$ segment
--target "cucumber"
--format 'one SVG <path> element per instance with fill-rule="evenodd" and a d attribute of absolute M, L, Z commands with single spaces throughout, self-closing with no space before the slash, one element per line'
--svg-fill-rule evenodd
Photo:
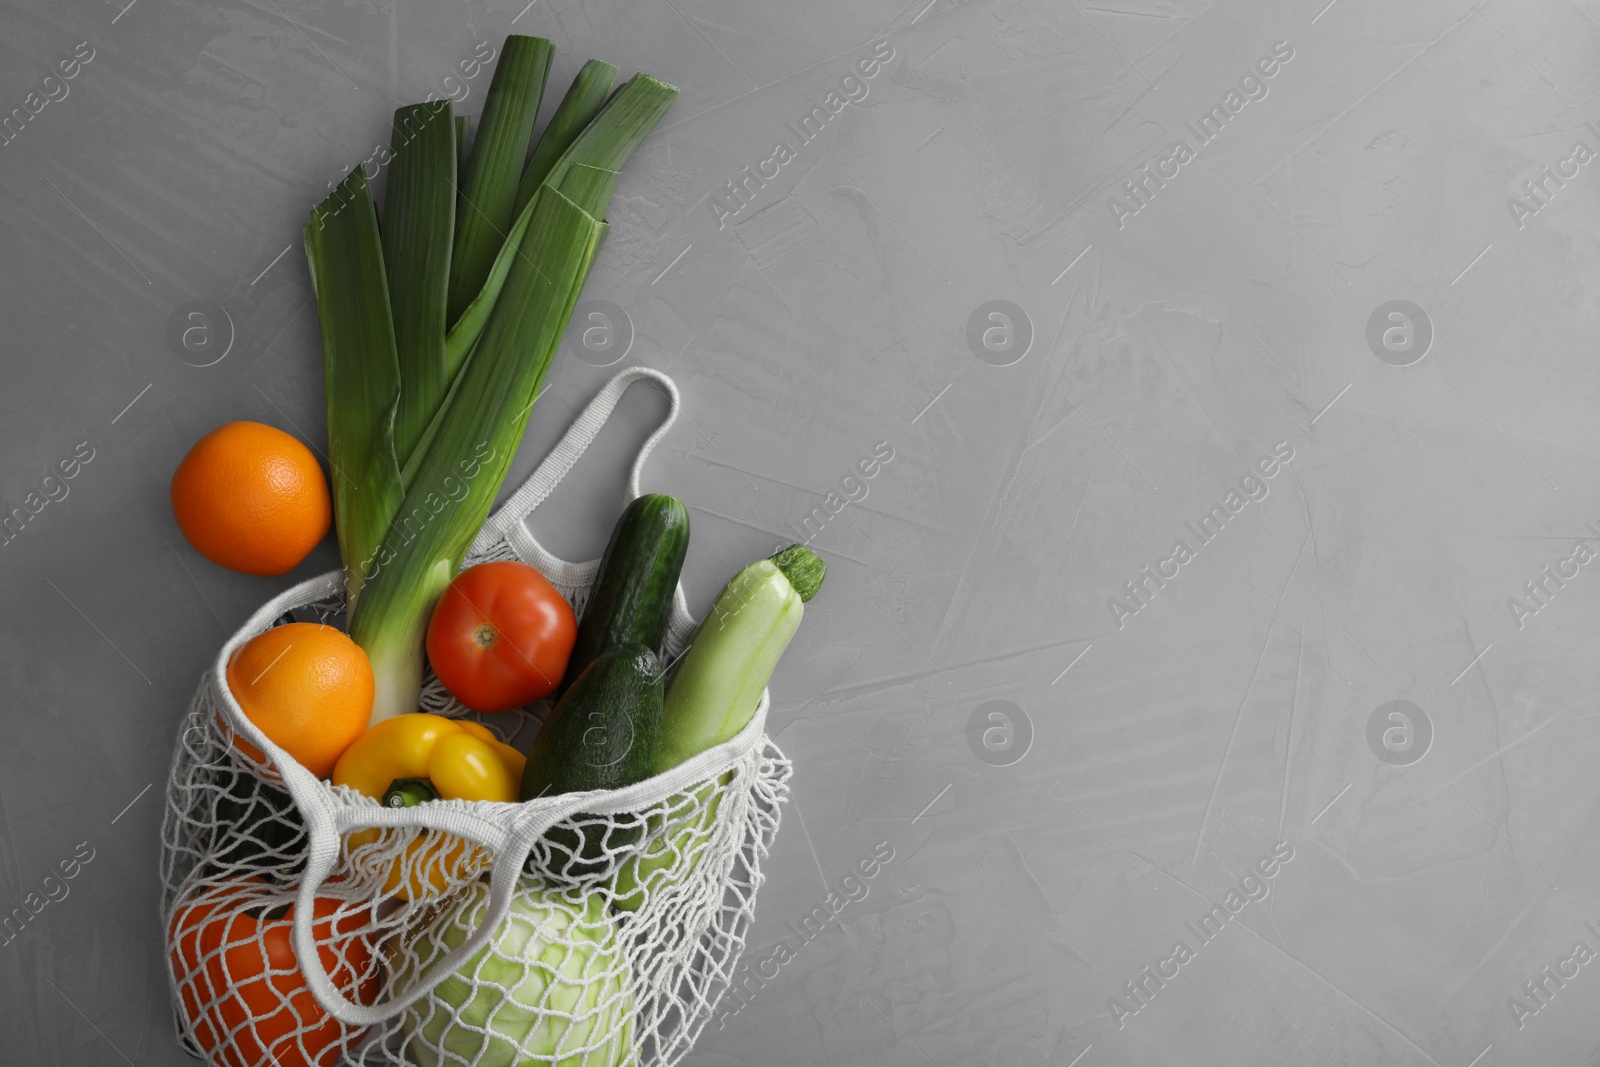
<path fill-rule="evenodd" d="M 634 643 L 660 655 L 688 543 L 689 521 L 685 506 L 673 496 L 648 493 L 630 503 L 616 523 L 600 562 L 598 573 L 587 602 L 563 681 L 563 692 L 599 655 Z"/>
<path fill-rule="evenodd" d="M 801 621 L 803 606 L 819 589 L 827 569 L 822 560 L 804 546 L 794 545 L 773 556 L 745 567 L 724 589 L 681 660 L 666 696 L 660 745 L 655 769 L 658 774 L 738 734 L 751 719 L 776 665 Z"/>
<path fill-rule="evenodd" d="M 571 792 L 618 789 L 652 775 L 661 730 L 664 689 L 660 660 L 652 650 L 636 643 L 600 654 L 575 680 L 565 695 L 559 699 L 529 750 L 519 795 L 524 801 Z M 580 877 L 601 873 L 608 867 L 605 855 L 637 841 L 644 827 L 592 822 L 577 829 L 559 824 L 544 835 L 550 846 L 548 865 L 553 874 Z"/>

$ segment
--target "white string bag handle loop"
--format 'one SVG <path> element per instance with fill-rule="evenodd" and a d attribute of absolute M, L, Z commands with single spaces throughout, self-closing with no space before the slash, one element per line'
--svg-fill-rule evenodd
<path fill-rule="evenodd" d="M 576 563 L 563 560 L 544 548 L 523 522 L 556 489 L 602 430 L 630 385 L 647 379 L 669 399 L 669 410 L 659 425 L 639 449 L 629 474 L 625 504 L 642 496 L 641 471 L 649 455 L 674 424 L 681 408 L 681 397 L 673 378 L 660 371 L 642 366 L 629 368 L 617 374 L 599 391 L 526 481 L 487 521 L 469 549 L 468 559 L 488 553 L 503 540 L 517 557 L 538 569 L 558 585 L 569 587 L 587 587 L 595 580 L 600 559 Z M 688 609 L 686 596 L 680 581 L 675 591 L 669 621 L 668 648 L 676 652 L 687 642 L 696 624 Z"/>
<path fill-rule="evenodd" d="M 424 807 L 342 811 L 339 818 L 310 818 L 307 863 L 296 897 L 292 942 L 301 971 L 315 1000 L 335 1018 L 349 1025 L 364 1027 L 388 1021 L 431 992 L 492 939 L 508 913 L 532 845 L 549 827 L 580 808 L 581 795 L 559 797 L 558 803 L 519 813 L 508 829 L 457 811 L 428 812 Z M 318 951 L 313 929 L 314 898 L 340 856 L 340 830 L 375 824 L 424 827 L 475 841 L 497 851 L 491 870 L 489 899 L 485 920 L 459 945 L 431 964 L 427 975 L 387 1002 L 365 1006 L 348 999 L 331 980 Z M 295 767 L 300 774 L 310 773 Z"/>
<path fill-rule="evenodd" d="M 640 478 L 643 466 L 650 453 L 675 422 L 680 409 L 680 396 L 674 381 L 662 372 L 646 367 L 634 367 L 617 374 L 596 395 L 550 452 L 523 484 L 485 523 L 469 550 L 468 556 L 485 553 L 510 533 L 549 496 L 571 470 L 600 432 L 629 386 L 640 380 L 650 380 L 660 386 L 671 402 L 668 413 L 656 430 L 640 448 L 630 473 L 627 503 L 641 495 Z M 552 562 L 563 563 L 551 555 Z"/>

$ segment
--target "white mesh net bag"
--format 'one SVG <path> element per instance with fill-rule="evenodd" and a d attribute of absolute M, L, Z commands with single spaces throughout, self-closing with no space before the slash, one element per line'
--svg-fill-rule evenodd
<path fill-rule="evenodd" d="M 421 1067 L 611 1066 L 673 1065 L 688 1052 L 732 978 L 762 879 L 760 867 L 776 833 L 791 767 L 764 732 L 767 696 L 742 734 L 661 775 L 620 790 L 567 794 L 515 804 L 445 800 L 399 809 L 317 779 L 247 721 L 223 680 L 232 652 L 261 631 L 286 620 L 341 622 L 342 577 L 336 572 L 300 584 L 268 602 L 223 645 L 181 725 L 168 783 L 163 829 L 162 909 L 179 1035 L 188 1049 L 222 1067 L 409 1064 Z M 651 378 L 672 400 L 668 417 L 642 448 L 631 471 L 630 499 L 638 495 L 641 464 L 678 414 L 678 394 L 670 377 L 635 367 L 608 382 L 518 493 L 488 520 L 464 564 L 518 558 L 538 568 L 580 610 L 598 563 L 568 564 L 543 551 L 522 522 L 577 462 L 631 383 Z M 686 647 L 695 626 L 678 589 L 665 653 L 670 660 Z M 471 715 L 428 675 L 422 709 L 455 717 Z M 526 721 L 502 714 L 480 719 L 502 734 Z M 240 753 L 238 739 L 266 754 L 262 762 Z"/>

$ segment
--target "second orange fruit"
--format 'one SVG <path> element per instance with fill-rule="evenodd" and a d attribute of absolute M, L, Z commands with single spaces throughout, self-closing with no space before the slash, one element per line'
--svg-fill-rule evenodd
<path fill-rule="evenodd" d="M 174 515 L 185 538 L 202 556 L 228 569 L 260 576 L 279 576 L 296 567 L 327 533 L 333 515 L 328 485 L 313 453 L 295 437 L 273 427 L 252 421 L 226 423 L 199 440 L 176 468 L 169 491 Z"/>
<path fill-rule="evenodd" d="M 289 623 L 266 630 L 238 649 L 228 662 L 225 680 L 246 716 L 273 741 L 319 778 L 329 776 L 341 754 L 366 731 L 371 715 L 375 684 L 367 654 L 339 629 L 317 623 Z M 264 755 L 241 737 L 235 742 L 246 755 L 260 762 Z"/>

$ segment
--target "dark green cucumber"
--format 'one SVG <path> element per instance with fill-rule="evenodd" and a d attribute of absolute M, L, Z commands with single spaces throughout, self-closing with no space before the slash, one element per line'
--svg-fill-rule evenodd
<path fill-rule="evenodd" d="M 554 707 L 530 749 L 521 784 L 520 797 L 524 801 L 571 792 L 622 788 L 652 775 L 661 733 L 664 686 L 660 661 L 653 651 L 637 643 L 601 654 L 584 670 Z M 558 875 L 584 876 L 600 873 L 607 867 L 604 856 L 637 840 L 644 826 L 608 825 L 605 819 L 586 823 L 587 816 L 574 816 L 583 828 L 559 825 L 546 832 L 549 870 Z"/>
<path fill-rule="evenodd" d="M 689 540 L 689 521 L 685 505 L 671 496 L 648 493 L 629 504 L 615 525 L 600 562 L 598 573 L 583 613 L 562 686 L 570 685 L 601 654 L 632 644 L 642 645 L 659 656 L 668 625 L 672 605 Z"/>

